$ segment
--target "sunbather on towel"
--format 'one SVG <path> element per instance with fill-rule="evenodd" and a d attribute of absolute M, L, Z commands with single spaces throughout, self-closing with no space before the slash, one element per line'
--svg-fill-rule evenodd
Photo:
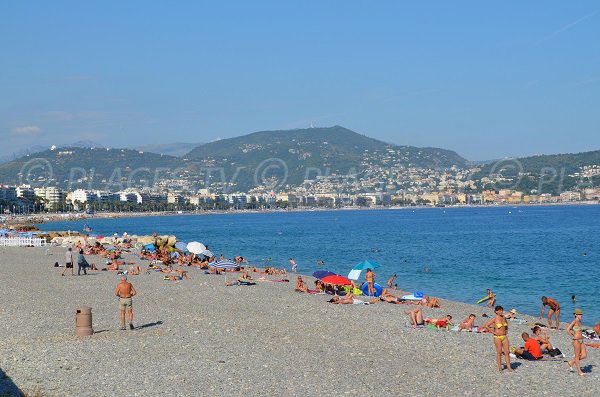
<path fill-rule="evenodd" d="M 425 323 L 423 318 L 422 309 L 422 308 L 418 306 L 414 308 L 415 309 L 405 311 L 405 313 L 409 316 L 411 323 L 412 327 L 415 328 L 418 326 L 423 326 Z"/>
<path fill-rule="evenodd" d="M 298 275 L 296 288 L 295 290 L 299 292 L 303 292 L 308 293 L 308 288 L 300 275 L 299 277 Z"/>
<path fill-rule="evenodd" d="M 474 324 L 475 318 L 477 317 L 473 314 L 470 314 L 459 326 L 459 331 L 462 331 L 463 329 L 468 331 L 472 331 Z"/>

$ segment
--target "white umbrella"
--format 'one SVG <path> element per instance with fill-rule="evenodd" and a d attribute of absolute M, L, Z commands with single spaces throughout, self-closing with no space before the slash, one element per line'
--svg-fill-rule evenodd
<path fill-rule="evenodd" d="M 187 251 L 188 251 L 195 254 L 199 254 L 206 250 L 206 248 L 202 243 L 193 241 L 187 244 Z"/>

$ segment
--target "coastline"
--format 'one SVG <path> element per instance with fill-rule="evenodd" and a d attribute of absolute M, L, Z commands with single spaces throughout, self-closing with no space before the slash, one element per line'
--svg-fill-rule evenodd
<path fill-rule="evenodd" d="M 92 215 L 79 212 L 34 214 L 25 215 L 21 215 L 11 218 L 7 218 L 6 225 L 22 224 L 40 224 L 52 222 L 74 221 L 100 219 L 115 219 L 145 217 L 171 216 L 206 216 L 213 215 L 246 214 L 291 213 L 322 212 L 353 211 L 417 210 L 430 209 L 456 209 L 473 208 L 477 209 L 484 208 L 515 208 L 569 206 L 579 206 L 600 205 L 599 201 L 582 201 L 578 202 L 550 203 L 518 204 L 472 205 L 430 206 L 396 206 L 352 207 L 330 208 L 301 208 L 279 209 L 249 210 L 224 210 L 168 211 L 146 212 L 97 212 Z"/>
<path fill-rule="evenodd" d="M 326 395 L 333 394 L 384 395 L 437 395 L 451 393 L 466 395 L 516 395 L 525 383 L 529 393 L 591 396 L 597 394 L 600 360 L 598 349 L 588 349 L 588 359 L 582 363 L 588 372 L 585 378 L 569 372 L 564 361 L 533 362 L 513 360 L 514 373 L 497 372 L 491 335 L 413 329 L 407 325 L 406 306 L 380 302 L 374 305 L 331 305 L 326 296 L 296 293 L 292 283 L 261 282 L 251 287 L 225 287 L 223 278 L 191 269 L 190 280 L 164 281 L 160 272 L 129 277 L 139 293 L 134 300 L 136 331 L 118 330 L 118 309 L 113 295 L 118 276 L 113 272 L 95 272 L 90 276 L 60 277 L 63 268 L 53 267 L 54 261 L 63 262 L 64 247 L 51 247 L 48 252 L 43 248 L 0 248 L 0 274 L 3 281 L 0 332 L 0 367 L 17 386 L 26 391 L 38 388 L 47 396 L 110 396 L 116 394 L 155 396 L 175 393 L 182 396 L 209 395 Z M 472 312 L 477 315 L 476 325 L 481 325 L 490 309 L 441 299 L 442 309 L 424 309 L 425 317 L 440 317 L 451 313 L 458 322 Z M 73 337 L 75 308 L 91 305 L 96 334 L 89 337 Z M 560 331 L 548 331 L 553 341 L 569 359 L 572 355 L 571 341 L 564 330 L 569 313 L 563 313 Z M 522 346 L 519 335 L 530 327 L 510 322 L 509 330 L 510 345 Z M 26 310 L 21 299 L 19 290 L 27 296 Z M 89 256 L 88 261 L 100 263 L 101 258 Z M 522 315 L 527 321 L 536 322 L 537 318 Z M 142 265 L 149 264 L 127 255 Z"/>

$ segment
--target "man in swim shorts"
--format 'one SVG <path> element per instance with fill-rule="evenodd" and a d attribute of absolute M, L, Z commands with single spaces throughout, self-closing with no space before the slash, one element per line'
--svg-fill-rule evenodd
<path fill-rule="evenodd" d="M 125 330 L 125 313 L 128 308 L 129 315 L 129 325 L 130 329 L 134 330 L 133 321 L 132 297 L 136 295 L 136 291 L 132 284 L 127 281 L 127 276 L 122 274 L 121 278 L 121 282 L 117 285 L 116 290 L 116 295 L 119 299 L 119 306 L 121 318 L 121 330 Z"/>
<path fill-rule="evenodd" d="M 541 301 L 542 299 L 542 307 L 540 317 L 541 320 L 545 312 L 545 308 L 547 305 L 549 309 L 548 314 L 548 326 L 551 330 L 553 327 L 552 320 L 552 316 L 555 315 L 556 325 L 556 329 L 560 328 L 559 327 L 560 306 L 558 302 L 551 298 L 547 298 L 546 296 L 542 296 Z"/>
<path fill-rule="evenodd" d="M 522 337 L 525 342 L 524 348 L 516 348 L 513 353 L 518 357 L 528 360 L 534 361 L 543 358 L 540 345 L 536 339 L 531 338 L 527 332 L 523 332 Z"/>

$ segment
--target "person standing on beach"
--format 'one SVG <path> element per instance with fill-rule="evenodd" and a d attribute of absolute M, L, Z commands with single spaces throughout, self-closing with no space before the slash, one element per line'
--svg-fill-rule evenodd
<path fill-rule="evenodd" d="M 392 274 L 394 275 L 388 279 L 387 284 L 390 289 L 393 289 L 393 285 L 395 280 L 397 277 L 397 275 L 396 274 Z"/>
<path fill-rule="evenodd" d="M 493 308 L 496 302 L 496 296 L 490 289 L 486 289 L 486 291 L 488 298 L 487 307 L 491 308 L 492 306 Z"/>
<path fill-rule="evenodd" d="M 72 249 L 70 246 L 65 254 L 65 268 L 63 271 L 62 275 L 63 277 L 65 273 L 70 267 L 71 271 L 71 276 L 75 275 L 74 274 L 73 265 L 73 256 Z"/>
<path fill-rule="evenodd" d="M 366 273 L 365 276 L 365 280 L 367 283 L 368 291 L 368 295 L 371 296 L 375 295 L 374 282 L 376 275 L 372 270 L 371 268 L 368 268 Z"/>
<path fill-rule="evenodd" d="M 132 284 L 127 281 L 127 276 L 122 274 L 121 278 L 121 282 L 117 285 L 116 290 L 116 295 L 119 299 L 119 306 L 121 318 L 121 330 L 125 330 L 125 324 L 126 310 L 128 310 L 129 318 L 129 325 L 130 329 L 134 330 L 133 321 L 132 297 L 136 295 L 136 291 Z"/>
<path fill-rule="evenodd" d="M 581 321 L 583 315 L 583 311 L 580 309 L 575 309 L 574 314 L 574 319 L 569 325 L 566 330 L 568 334 L 572 339 L 574 350 L 574 358 L 568 362 L 569 369 L 572 373 L 574 370 L 573 366 L 576 366 L 579 375 L 582 376 L 585 374 L 581 371 L 580 360 L 586 359 L 587 355 L 585 344 L 583 342 L 583 336 L 582 332 L 583 328 Z"/>
<path fill-rule="evenodd" d="M 291 271 L 296 273 L 297 265 L 294 259 L 292 258 L 290 258 L 289 261 L 291 267 Z"/>
<path fill-rule="evenodd" d="M 542 299 L 542 305 L 540 317 L 541 320 L 545 312 L 545 308 L 547 305 L 549 309 L 548 312 L 548 326 L 551 330 L 553 327 L 552 320 L 552 316 L 555 315 L 556 325 L 556 329 L 558 329 L 560 324 L 559 320 L 560 312 L 560 307 L 559 303 L 555 300 L 551 298 L 547 298 L 546 296 L 542 296 L 541 301 Z"/>
<path fill-rule="evenodd" d="M 78 261 L 78 277 L 80 274 L 81 270 L 83 270 L 85 276 L 87 273 L 86 269 L 88 266 L 88 264 L 85 258 L 83 252 L 85 252 L 81 249 L 79 250 Z"/>
<path fill-rule="evenodd" d="M 488 330 L 488 332 L 492 333 L 494 343 L 497 355 L 497 363 L 499 371 L 503 371 L 502 360 L 502 353 L 504 350 L 506 365 L 509 372 L 513 372 L 510 362 L 510 356 L 508 336 L 508 324 L 503 314 L 503 306 L 495 306 L 495 316 L 486 323 L 483 328 Z"/>

